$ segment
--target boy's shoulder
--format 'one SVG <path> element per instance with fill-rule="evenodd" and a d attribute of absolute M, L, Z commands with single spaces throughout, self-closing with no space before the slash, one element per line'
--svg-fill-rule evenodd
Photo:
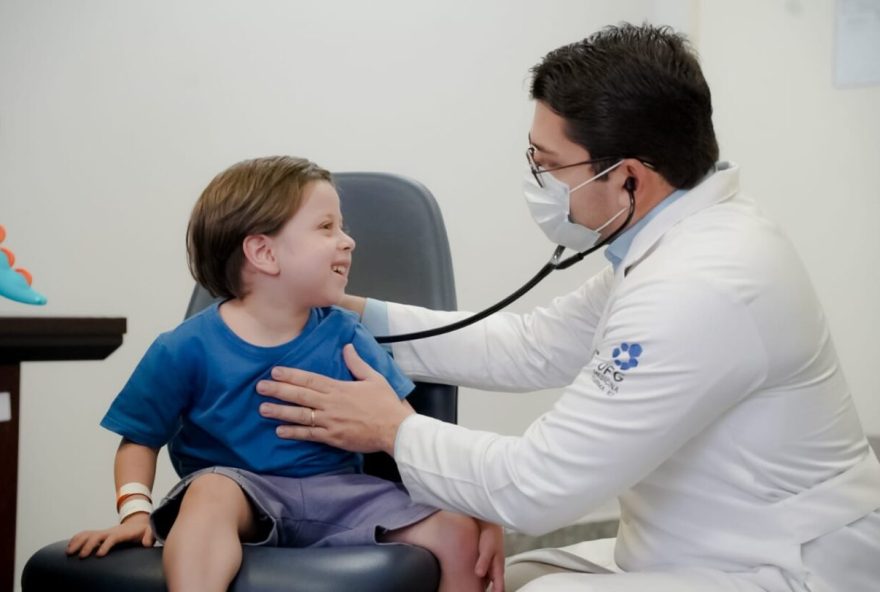
<path fill-rule="evenodd" d="M 348 342 L 361 339 L 369 334 L 360 322 L 360 318 L 358 314 L 346 309 L 335 306 L 329 306 L 315 309 L 317 318 L 316 325 L 326 331 L 331 331 L 340 336 L 344 342 Z"/>
<path fill-rule="evenodd" d="M 360 324 L 360 320 L 357 314 L 349 310 L 336 306 L 325 307 L 317 308 L 316 310 L 319 320 L 337 320 L 349 324 L 355 325 Z"/>

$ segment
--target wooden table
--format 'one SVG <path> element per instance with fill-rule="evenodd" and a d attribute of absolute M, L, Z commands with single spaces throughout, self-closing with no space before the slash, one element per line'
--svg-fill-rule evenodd
<path fill-rule="evenodd" d="M 0 317 L 0 483 L 0 584 L 0 591 L 14 590 L 14 575 L 18 463 L 20 363 L 30 361 L 102 360 L 121 345 L 126 328 L 126 318 L 18 317 Z"/>

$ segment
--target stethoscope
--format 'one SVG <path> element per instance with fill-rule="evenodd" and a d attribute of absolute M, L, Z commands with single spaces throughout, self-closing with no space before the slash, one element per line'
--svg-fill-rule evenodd
<path fill-rule="evenodd" d="M 625 219 L 618 229 L 594 246 L 586 250 L 575 254 L 565 259 L 561 257 L 566 247 L 560 245 L 556 247 L 549 261 L 541 268 L 537 274 L 522 286 L 511 294 L 495 304 L 467 318 L 442 326 L 427 330 L 403 334 L 376 337 L 376 341 L 380 343 L 393 343 L 423 339 L 449 333 L 471 325 L 510 305 L 532 289 L 553 271 L 567 269 L 584 258 L 615 240 L 628 226 L 635 212 L 635 180 L 632 176 L 625 181 L 624 186 L 629 196 L 629 210 Z"/>

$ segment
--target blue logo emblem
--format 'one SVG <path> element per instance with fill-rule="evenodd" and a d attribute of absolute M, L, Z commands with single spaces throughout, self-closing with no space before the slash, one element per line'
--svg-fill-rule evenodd
<path fill-rule="evenodd" d="M 614 364 L 623 371 L 636 367 L 639 362 L 638 358 L 643 352 L 641 345 L 637 343 L 630 344 L 625 342 L 618 347 L 614 348 L 612 355 Z"/>

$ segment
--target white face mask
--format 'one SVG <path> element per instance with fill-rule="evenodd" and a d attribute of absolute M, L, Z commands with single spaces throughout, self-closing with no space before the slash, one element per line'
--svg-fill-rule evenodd
<path fill-rule="evenodd" d="M 542 173 L 545 187 L 539 186 L 532 173 L 528 172 L 523 184 L 524 195 L 532 217 L 550 240 L 557 244 L 579 252 L 585 251 L 594 246 L 600 239 L 602 230 L 629 209 L 624 207 L 598 228 L 594 230 L 570 220 L 570 198 L 572 193 L 617 168 L 624 162 L 620 161 L 601 173 L 570 189 L 567 185 L 546 172 Z"/>

